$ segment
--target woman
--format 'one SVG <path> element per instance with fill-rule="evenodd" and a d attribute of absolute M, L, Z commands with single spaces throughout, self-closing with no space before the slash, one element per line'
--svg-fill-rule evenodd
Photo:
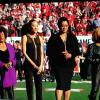
<path fill-rule="evenodd" d="M 1 97 L 3 100 L 4 98 L 4 92 L 3 90 L 5 90 L 6 91 L 8 95 L 8 99 L 14 99 L 14 92 L 13 87 L 14 87 L 16 83 L 16 79 L 15 66 L 16 65 L 15 52 L 13 46 L 8 43 L 6 43 L 7 32 L 5 28 L 2 26 L 0 26 L 0 73 L 1 77 L 2 87 L 0 88 L 4 89 L 2 90 Z M 0 90 L 1 92 L 1 89 Z"/>
<path fill-rule="evenodd" d="M 89 100 L 96 100 L 96 97 L 100 87 L 100 27 L 98 28 L 96 28 L 92 35 L 92 37 L 93 43 L 89 45 L 86 55 L 86 59 L 87 58 L 91 59 L 89 60 L 91 63 L 91 68 L 92 82 L 92 86 L 91 91 L 89 96 Z M 99 100 L 100 100 L 100 96 L 99 95 Z"/>
<path fill-rule="evenodd" d="M 68 18 L 62 17 L 58 20 L 59 33 L 56 33 L 58 34 L 52 36 L 49 40 L 47 44 L 47 55 L 49 59 L 49 62 L 51 66 L 51 69 L 56 79 L 57 85 L 55 93 L 56 95 L 56 100 L 61 100 L 62 96 L 63 93 L 64 95 L 64 100 L 69 100 L 70 97 L 71 81 L 73 75 L 73 71 L 76 64 L 75 63 L 75 57 L 79 55 L 80 53 L 79 51 L 78 42 L 76 38 L 71 32 L 69 27 L 69 23 L 67 19 Z"/>
<path fill-rule="evenodd" d="M 22 36 L 22 49 L 24 50 L 22 50 L 25 57 L 24 65 L 22 66 L 24 66 L 24 70 L 26 82 L 26 88 L 27 92 L 28 100 L 33 100 L 33 81 L 32 79 L 34 75 L 34 79 L 36 91 L 36 100 L 42 100 L 42 79 L 41 74 L 43 67 L 43 59 L 44 61 L 43 54 L 43 42 L 42 37 L 39 36 L 38 31 L 38 21 L 37 23 L 36 19 L 33 19 L 29 21 L 29 23 L 22 27 L 25 28 L 26 28 L 26 25 L 28 30 L 26 30 L 27 33 Z M 22 32 L 24 32 L 24 29 L 22 29 Z"/>

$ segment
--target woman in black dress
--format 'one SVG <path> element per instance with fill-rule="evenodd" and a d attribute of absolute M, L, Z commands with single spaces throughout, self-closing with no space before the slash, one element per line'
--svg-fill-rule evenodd
<path fill-rule="evenodd" d="M 32 19 L 32 21 L 31 19 L 27 25 L 26 23 L 24 27 L 23 25 L 22 33 L 23 32 L 25 32 L 24 30 L 25 28 L 26 32 L 26 34 L 24 33 L 24 35 L 22 37 L 22 49 L 24 50 L 22 50 L 25 57 L 25 60 L 23 66 L 24 71 L 25 75 L 26 84 L 26 88 L 28 99 L 29 100 L 33 100 L 33 77 L 34 75 L 34 79 L 36 91 L 36 100 L 42 100 L 42 76 L 41 74 L 43 66 L 43 59 L 44 61 L 43 54 L 43 41 L 42 37 L 39 36 L 38 31 L 38 21 L 37 23 L 36 19 Z"/>
<path fill-rule="evenodd" d="M 71 80 L 73 75 L 73 71 L 76 64 L 75 61 L 75 57 L 79 55 L 80 54 L 78 42 L 76 37 L 72 34 L 70 30 L 69 25 L 67 18 L 63 17 L 61 17 L 58 21 L 59 32 L 55 35 L 52 36 L 49 40 L 47 44 L 47 55 L 49 59 L 49 62 L 51 66 L 51 69 L 56 79 L 57 85 L 55 93 L 56 95 L 56 100 L 61 100 L 62 96 L 63 93 L 64 95 L 64 100 L 69 100 L 70 94 L 71 84 Z"/>

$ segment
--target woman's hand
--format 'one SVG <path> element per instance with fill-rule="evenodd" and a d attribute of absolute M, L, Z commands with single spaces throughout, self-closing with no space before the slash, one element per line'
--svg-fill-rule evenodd
<path fill-rule="evenodd" d="M 8 69 L 11 68 L 11 63 L 7 63 L 3 65 L 5 66 L 4 67 Z"/>
<path fill-rule="evenodd" d="M 38 74 L 42 74 L 43 70 L 42 66 L 39 66 L 37 74 L 40 75 Z"/>
<path fill-rule="evenodd" d="M 67 50 L 62 52 L 64 55 L 66 59 L 70 59 L 72 56 L 70 52 L 69 54 Z"/>
<path fill-rule="evenodd" d="M 11 67 L 12 65 L 12 61 L 9 61 L 8 65 L 9 64 Z"/>

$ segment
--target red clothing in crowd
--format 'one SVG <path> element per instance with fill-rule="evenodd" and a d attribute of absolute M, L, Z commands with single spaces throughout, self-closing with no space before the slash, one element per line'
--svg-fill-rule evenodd
<path fill-rule="evenodd" d="M 42 8 L 42 14 L 45 14 L 48 18 L 50 9 L 49 5 L 44 5 L 46 4 L 42 5 L 41 10 Z"/>
<path fill-rule="evenodd" d="M 73 25 L 74 23 L 74 21 L 76 17 L 75 15 L 67 15 L 67 18 L 69 22 L 69 25 Z"/>
<path fill-rule="evenodd" d="M 86 33 L 84 24 L 80 22 L 81 23 L 77 23 L 75 27 L 76 27 L 77 35 L 87 34 Z"/>
<path fill-rule="evenodd" d="M 18 14 L 19 10 L 17 9 L 13 9 L 11 12 L 11 16 L 14 18 L 18 18 Z"/>

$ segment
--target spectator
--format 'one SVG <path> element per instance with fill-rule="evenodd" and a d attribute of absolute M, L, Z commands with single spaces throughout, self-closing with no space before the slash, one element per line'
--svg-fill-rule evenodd
<path fill-rule="evenodd" d="M 19 25 L 15 27 L 17 32 L 18 32 L 18 35 L 16 36 L 21 36 L 20 32 L 20 28 L 21 28 L 23 24 L 29 22 L 29 20 L 31 20 L 34 15 L 38 13 L 41 18 L 43 18 L 42 14 L 43 15 L 45 15 L 47 20 L 49 21 L 50 27 L 52 27 L 52 25 L 50 24 L 52 17 L 52 13 L 53 11 L 54 15 L 56 15 L 55 19 L 58 20 L 60 16 L 61 17 L 64 16 L 65 18 L 66 16 L 69 21 L 69 23 L 71 26 L 72 27 L 77 25 L 74 25 L 74 23 L 75 19 L 78 15 L 81 19 L 82 24 L 86 23 L 88 19 L 89 21 L 90 19 L 92 15 L 96 15 L 100 12 L 99 5 L 100 2 L 98 1 L 93 1 L 91 2 L 87 1 L 81 2 L 77 1 L 79 2 L 63 2 L 55 3 L 57 2 L 53 3 L 55 2 L 47 3 L 16 3 L 18 4 L 14 3 L 15 4 L 11 3 L 7 4 L 8 3 L 2 4 L 0 4 L 0 17 L 2 24 L 4 24 L 7 17 L 8 20 L 8 16 L 13 17 L 10 20 L 13 18 L 13 20 L 11 22 L 15 23 L 15 19 L 19 20 L 18 19 L 20 15 Z M 87 35 L 89 34 L 87 33 L 86 32 L 86 27 L 83 31 L 82 29 L 81 35 Z M 83 20 L 81 17 L 83 17 L 84 16 Z M 9 24 L 8 22 L 6 25 Z M 66 14 L 69 13 L 69 15 Z M 92 21 L 93 19 L 93 18 L 91 19 Z M 96 24 L 98 22 L 97 20 Z M 87 24 L 84 25 L 87 26 Z M 43 27 L 45 27 L 44 25 Z M 49 30 L 48 28 L 47 30 Z M 78 35 L 77 33 L 76 35 Z M 94 22 L 95 24 L 95 21 Z M 85 31 L 85 34 L 84 33 Z"/>

